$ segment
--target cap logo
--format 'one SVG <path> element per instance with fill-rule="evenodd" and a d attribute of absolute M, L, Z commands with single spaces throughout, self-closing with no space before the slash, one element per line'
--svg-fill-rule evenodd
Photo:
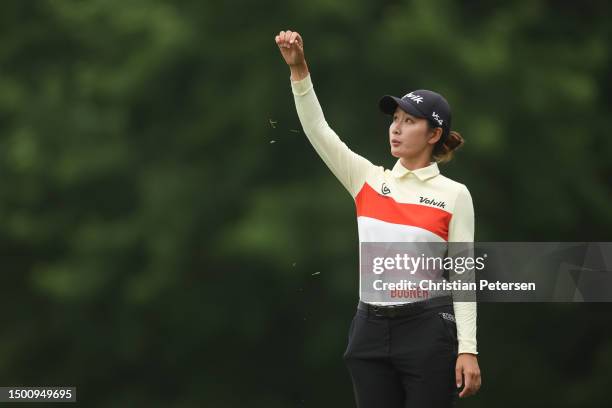
<path fill-rule="evenodd" d="M 433 119 L 437 121 L 437 122 L 441 127 L 443 124 L 443 120 L 441 119 L 440 118 L 438 114 L 434 111 L 432 114 Z"/>
<path fill-rule="evenodd" d="M 402 99 L 408 98 L 412 100 L 418 104 L 421 102 L 423 102 L 423 97 L 418 95 L 416 95 L 411 92 L 402 97 Z"/>

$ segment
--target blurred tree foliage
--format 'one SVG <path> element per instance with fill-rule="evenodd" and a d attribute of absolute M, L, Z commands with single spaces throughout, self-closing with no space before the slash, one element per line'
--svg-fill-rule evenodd
<path fill-rule="evenodd" d="M 394 164 L 386 143 L 388 121 L 375 108 L 379 97 L 419 88 L 435 89 L 445 95 L 453 108 L 453 127 L 462 133 L 467 143 L 443 173 L 468 185 L 475 201 L 477 241 L 609 241 L 612 228 L 612 142 L 608 129 L 612 94 L 610 4 L 603 1 L 331 1 L 126 1 L 13 0 L 0 3 L 0 247 L 2 258 L 0 361 L 0 385 L 76 385 L 83 406 L 235 407 L 354 406 L 350 378 L 342 362 L 347 330 L 357 299 L 357 234 L 352 200 L 307 143 L 295 114 L 287 69 L 272 39 L 283 28 L 301 32 L 313 80 L 328 121 L 352 149 L 387 168 Z M 483 389 L 462 406 L 602 406 L 608 398 L 612 352 L 609 304 L 563 305 L 486 305 L 479 308 L 479 339 Z"/>

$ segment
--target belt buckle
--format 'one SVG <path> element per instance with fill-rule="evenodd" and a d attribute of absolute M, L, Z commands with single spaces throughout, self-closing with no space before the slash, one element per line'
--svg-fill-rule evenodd
<path fill-rule="evenodd" d="M 379 317 L 385 317 L 385 314 L 383 313 L 383 309 L 382 307 L 378 305 L 374 305 L 372 308 L 373 312 L 374 312 L 374 316 Z"/>
<path fill-rule="evenodd" d="M 423 311 L 423 305 L 418 302 L 411 302 L 401 306 L 401 310 L 405 312 L 405 315 L 412 315 L 417 314 Z"/>
<path fill-rule="evenodd" d="M 374 315 L 377 317 L 388 317 L 393 318 L 397 316 L 398 311 L 396 307 L 394 306 L 384 306 L 376 305 L 374 306 L 373 307 Z"/>

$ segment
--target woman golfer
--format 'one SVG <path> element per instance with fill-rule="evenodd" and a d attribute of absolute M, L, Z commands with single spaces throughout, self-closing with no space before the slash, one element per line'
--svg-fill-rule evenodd
<path fill-rule="evenodd" d="M 466 186 L 440 175 L 437 163 L 450 160 L 454 150 L 464 142 L 459 133 L 450 130 L 451 112 L 447 101 L 439 94 L 426 90 L 415 90 L 401 97 L 385 96 L 379 102 L 380 110 L 392 117 L 389 129 L 390 154 L 399 159 L 391 170 L 373 164 L 347 147 L 327 124 L 316 96 L 305 58 L 303 41 L 298 32 L 282 31 L 274 38 L 291 72 L 290 81 L 298 115 L 306 135 L 318 154 L 355 200 L 360 242 L 435 242 L 444 245 L 453 242 L 472 242 L 474 234 L 474 214 L 471 196 Z M 352 379 L 356 402 L 359 408 L 432 408 L 453 406 L 457 397 L 465 397 L 477 392 L 481 384 L 476 345 L 476 303 L 454 301 L 452 296 L 429 296 L 418 291 L 413 299 L 391 302 L 363 302 L 361 293 L 357 309 L 349 330 L 349 341 L 343 357 Z"/>

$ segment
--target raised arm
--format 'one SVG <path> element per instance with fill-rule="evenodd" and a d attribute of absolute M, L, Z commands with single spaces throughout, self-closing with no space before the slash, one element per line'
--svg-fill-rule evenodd
<path fill-rule="evenodd" d="M 307 137 L 317 153 L 352 196 L 355 197 L 361 188 L 368 174 L 375 166 L 363 157 L 350 150 L 347 146 L 331 128 L 326 121 L 321 107 L 316 96 L 312 81 L 304 55 L 303 41 L 299 33 L 290 31 L 282 31 L 274 38 L 285 61 L 289 66 L 291 74 L 290 78 L 292 90 L 298 116 Z"/>

